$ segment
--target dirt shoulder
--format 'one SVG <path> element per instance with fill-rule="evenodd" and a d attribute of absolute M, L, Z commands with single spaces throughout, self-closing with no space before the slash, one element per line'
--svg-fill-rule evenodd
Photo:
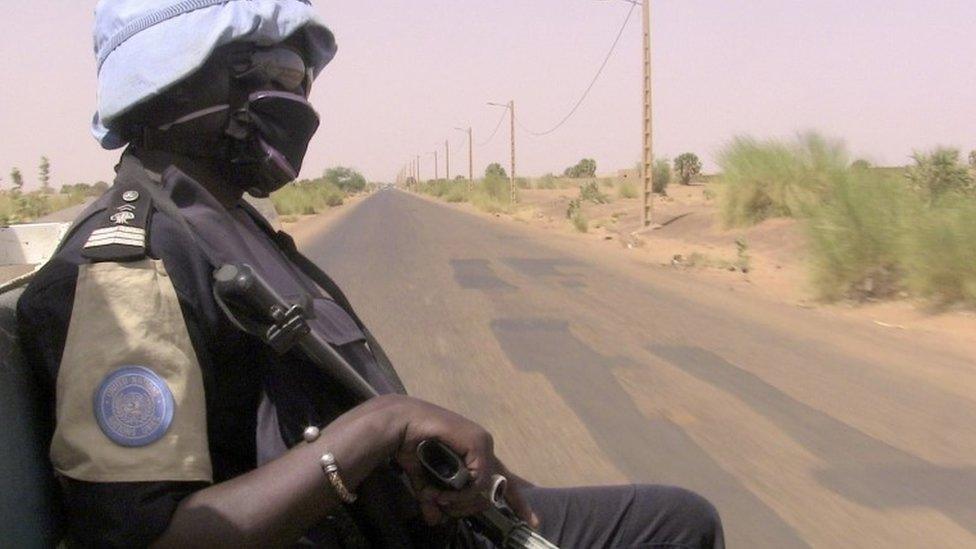
<path fill-rule="evenodd" d="M 746 229 L 723 229 L 716 208 L 703 185 L 672 186 L 667 197 L 655 197 L 653 209 L 654 230 L 641 230 L 639 198 L 620 198 L 615 188 L 601 188 L 611 201 L 604 204 L 583 203 L 582 212 L 588 223 L 587 233 L 579 232 L 565 215 L 570 201 L 578 196 L 578 189 L 522 189 L 519 208 L 514 214 L 488 214 L 465 202 L 447 205 L 500 222 L 515 223 L 553 238 L 586 244 L 588 254 L 604 261 L 621 260 L 660 272 L 672 271 L 712 287 L 762 300 L 786 304 L 844 318 L 879 329 L 926 335 L 935 340 L 947 337 L 970 348 L 976 339 L 976 313 L 967 310 L 932 312 L 922 303 L 906 299 L 874 303 L 848 303 L 826 304 L 817 301 L 810 285 L 805 248 L 805 236 L 802 224 L 793 219 L 774 219 Z M 417 195 L 442 204 L 448 203 L 423 195 Z"/>

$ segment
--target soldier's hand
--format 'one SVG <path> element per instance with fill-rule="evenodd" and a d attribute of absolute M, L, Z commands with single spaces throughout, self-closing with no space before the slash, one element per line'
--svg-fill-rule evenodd
<path fill-rule="evenodd" d="M 487 509 L 490 503 L 485 495 L 495 474 L 516 479 L 494 454 L 493 438 L 484 428 L 458 414 L 421 400 L 404 397 L 401 436 L 395 454 L 396 460 L 409 477 L 418 496 L 425 520 L 432 525 L 442 522 L 446 516 L 457 518 L 476 514 Z M 436 439 L 444 443 L 460 456 L 471 474 L 472 480 L 468 487 L 460 491 L 444 490 L 430 481 L 417 456 L 417 447 L 423 440 Z M 517 515 L 534 527 L 538 525 L 538 520 L 522 496 L 523 482 L 510 482 L 506 494 L 506 500 Z"/>

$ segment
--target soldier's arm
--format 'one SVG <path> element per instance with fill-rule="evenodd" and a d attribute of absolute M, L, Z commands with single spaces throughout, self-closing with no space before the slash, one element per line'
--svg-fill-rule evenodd
<path fill-rule="evenodd" d="M 319 464 L 319 458 L 327 451 L 335 456 L 344 482 L 352 492 L 377 467 L 391 458 L 398 443 L 404 404 L 404 397 L 378 397 L 343 415 L 326 428 L 318 440 L 310 444 L 301 444 L 281 457 L 237 478 L 198 491 L 183 500 L 175 512 L 167 529 L 154 545 L 161 547 L 205 546 L 210 547 L 274 546 L 291 544 L 302 537 L 303 533 L 320 521 L 340 502 Z"/>
<path fill-rule="evenodd" d="M 318 464 L 318 458 L 327 451 L 335 456 L 344 482 L 353 491 L 379 465 L 395 458 L 411 478 L 420 496 L 425 517 L 432 523 L 440 521 L 444 515 L 465 516 L 483 511 L 489 503 L 482 495 L 494 473 L 509 474 L 493 454 L 492 437 L 483 428 L 459 415 L 429 403 L 402 395 L 385 395 L 371 400 L 346 413 L 328 426 L 316 442 L 296 447 L 280 458 L 235 479 L 198 491 L 184 500 L 175 513 L 168 528 L 155 544 L 160 547 L 204 546 L 209 547 L 270 546 L 292 544 L 340 502 Z M 428 486 L 413 457 L 420 441 L 431 438 L 443 440 L 463 457 L 474 477 L 474 483 L 465 491 L 447 494 Z M 532 524 L 537 521 L 516 488 L 507 494 L 516 511 Z"/>

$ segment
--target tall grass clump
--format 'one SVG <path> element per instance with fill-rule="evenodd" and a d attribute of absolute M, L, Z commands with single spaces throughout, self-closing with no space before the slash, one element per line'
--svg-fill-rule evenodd
<path fill-rule="evenodd" d="M 620 182 L 617 190 L 618 192 L 618 196 L 623 199 L 630 199 L 639 197 L 638 191 L 636 186 L 632 181 L 624 180 Z"/>
<path fill-rule="evenodd" d="M 347 194 L 332 182 L 320 178 L 315 180 L 303 180 L 287 185 L 274 193 L 270 197 L 279 215 L 308 215 L 318 213 L 330 207 L 342 205 Z"/>
<path fill-rule="evenodd" d="M 815 133 L 801 134 L 793 143 L 774 140 L 761 141 L 750 137 L 737 137 L 721 152 L 718 159 L 723 175 L 719 188 L 719 201 L 721 218 L 727 227 L 749 226 L 774 217 L 800 217 L 807 207 L 820 201 L 834 178 L 847 172 L 849 164 L 847 152 L 841 142 L 827 139 Z"/>
<path fill-rule="evenodd" d="M 959 156 L 937 152 L 930 154 L 917 154 L 913 165 L 903 172 L 899 170 L 852 169 L 833 175 L 820 201 L 807 205 L 805 212 L 808 218 L 814 286 L 822 299 L 878 299 L 903 293 L 925 298 L 940 306 L 958 303 L 976 305 L 976 201 L 967 178 L 961 176 Z"/>
<path fill-rule="evenodd" d="M 474 206 L 489 213 L 508 213 L 514 210 L 511 198 L 510 179 L 496 175 L 490 175 L 480 181 L 474 186 L 474 190 L 471 194 L 470 201 Z"/>
<path fill-rule="evenodd" d="M 918 216 L 910 230 L 906 231 L 905 255 L 906 287 L 911 294 L 927 298 L 941 306 L 959 303 L 976 306 L 976 197 L 952 193 L 945 196 L 934 205 L 918 208 Z"/>
<path fill-rule="evenodd" d="M 825 300 L 882 298 L 892 296 L 902 289 L 904 272 L 904 243 L 909 215 L 916 201 L 902 180 L 862 171 L 852 171 L 835 175 L 829 186 L 829 198 L 806 207 L 810 215 L 808 223 L 813 284 L 820 297 Z"/>
<path fill-rule="evenodd" d="M 672 174 L 671 163 L 666 159 L 659 159 L 654 161 L 652 168 L 652 192 L 663 195 L 667 195 L 667 190 L 672 178 Z"/>
<path fill-rule="evenodd" d="M 963 195 L 972 195 L 976 190 L 976 182 L 968 167 L 962 164 L 960 153 L 957 149 L 938 148 L 928 153 L 915 152 L 913 156 L 914 164 L 907 169 L 905 174 L 912 187 L 929 202 L 933 203 L 948 193 Z"/>

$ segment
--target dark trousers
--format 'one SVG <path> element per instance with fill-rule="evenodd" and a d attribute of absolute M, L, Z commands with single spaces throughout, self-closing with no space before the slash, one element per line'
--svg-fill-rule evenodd
<path fill-rule="evenodd" d="M 680 488 L 650 485 L 630 485 L 615 487 L 591 487 L 558 489 L 534 488 L 525 492 L 526 497 L 541 521 L 540 534 L 563 549 L 588 548 L 695 548 L 724 549 L 724 539 L 720 517 L 712 504 L 697 494 Z M 470 540 L 472 549 L 494 547 L 484 540 Z"/>

